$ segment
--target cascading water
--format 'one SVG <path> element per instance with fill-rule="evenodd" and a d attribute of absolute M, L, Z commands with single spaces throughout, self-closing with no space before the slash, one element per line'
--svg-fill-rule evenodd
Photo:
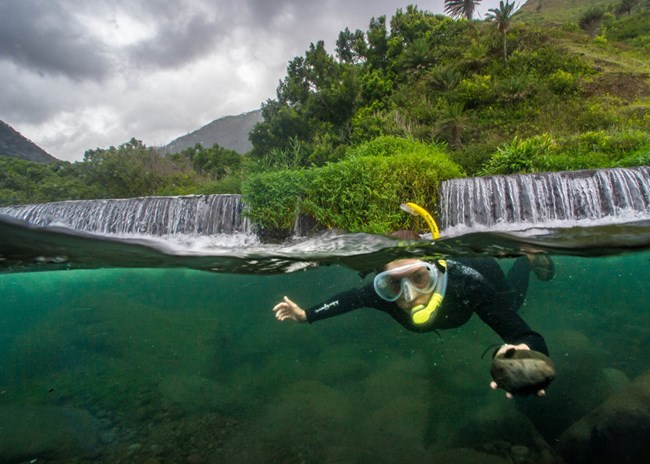
<path fill-rule="evenodd" d="M 441 226 L 445 230 L 457 227 L 473 230 L 507 226 L 512 229 L 516 227 L 573 225 L 582 220 L 594 220 L 611 219 L 622 223 L 626 218 L 630 220 L 650 218 L 650 167 L 636 167 L 518 175 L 479 177 L 448 180 L 442 183 L 440 192 Z"/>
<path fill-rule="evenodd" d="M 534 227 L 556 227 L 576 225 L 578 221 L 608 220 L 619 223 L 639 219 L 650 219 L 650 167 L 637 167 L 533 174 L 468 178 L 448 180 L 442 183 L 440 194 L 440 224 L 445 236 L 474 231 L 503 229 L 512 230 Z M 246 235 L 248 239 L 233 241 L 234 246 L 256 240 L 251 224 L 242 214 L 243 205 L 240 195 L 192 195 L 172 197 L 148 197 L 125 199 L 64 201 L 42 204 L 2 207 L 0 212 L 38 226 L 60 225 L 76 230 L 103 235 L 185 236 Z"/>
<path fill-rule="evenodd" d="M 125 199 L 87 200 L 69 201 L 17 206 L 0 207 L 0 214 L 5 214 L 38 226 L 61 225 L 76 230 L 98 234 L 141 235 L 161 236 L 182 234 L 205 235 L 244 233 L 251 234 L 251 224 L 242 214 L 243 205 L 239 195 L 193 195 L 172 197 L 148 197 Z"/>

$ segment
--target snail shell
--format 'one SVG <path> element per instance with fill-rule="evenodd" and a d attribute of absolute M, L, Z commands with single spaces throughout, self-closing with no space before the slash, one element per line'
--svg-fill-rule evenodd
<path fill-rule="evenodd" d="M 512 348 L 502 353 L 494 356 L 492 361 L 491 372 L 492 377 L 499 387 L 513 394 L 522 395 L 527 395 L 534 394 L 538 391 L 547 387 L 554 378 L 556 374 L 555 367 L 552 361 L 542 353 L 531 350 L 519 350 Z"/>

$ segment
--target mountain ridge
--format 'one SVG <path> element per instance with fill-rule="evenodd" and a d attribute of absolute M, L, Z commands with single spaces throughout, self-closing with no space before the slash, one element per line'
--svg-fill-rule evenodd
<path fill-rule="evenodd" d="M 253 147 L 247 136 L 255 125 L 263 119 L 261 108 L 251 111 L 235 115 L 230 115 L 214 120 L 198 129 L 175 139 L 162 148 L 165 154 L 173 154 L 195 146 L 196 144 L 200 144 L 205 148 L 210 148 L 217 143 L 220 147 L 236 151 L 242 155 L 247 152 Z"/>
<path fill-rule="evenodd" d="M 4 121 L 0 120 L 0 156 L 3 156 L 41 163 L 49 163 L 59 161 L 56 157 L 52 156 L 43 149 L 17 131 Z"/>

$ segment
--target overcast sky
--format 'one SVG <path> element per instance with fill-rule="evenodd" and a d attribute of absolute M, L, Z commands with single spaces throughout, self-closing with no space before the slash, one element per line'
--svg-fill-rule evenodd
<path fill-rule="evenodd" d="M 118 145 L 135 136 L 149 146 L 163 145 L 220 117 L 239 114 L 259 108 L 264 101 L 274 97 L 278 82 L 284 77 L 287 64 L 293 57 L 304 54 L 310 43 L 324 39 L 330 54 L 340 31 L 346 27 L 366 31 L 371 17 L 386 15 L 389 19 L 398 8 L 404 8 L 410 3 L 396 0 L 0 0 L 0 118 L 57 158 L 72 161 L 82 160 L 85 149 Z M 430 0 L 418 4 L 419 8 L 443 13 L 444 0 Z M 498 6 L 498 0 L 483 0 L 476 17 L 483 17 L 487 9 Z"/>

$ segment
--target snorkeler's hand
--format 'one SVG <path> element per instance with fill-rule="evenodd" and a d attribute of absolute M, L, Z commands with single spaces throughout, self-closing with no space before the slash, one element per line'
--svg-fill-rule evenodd
<path fill-rule="evenodd" d="M 530 347 L 525 344 L 513 345 L 509 344 L 505 344 L 495 353 L 495 357 L 504 354 L 508 351 L 512 349 L 517 350 L 526 350 L 530 351 Z M 495 390 L 500 388 L 496 381 L 490 381 L 490 387 Z M 536 396 L 541 397 L 545 396 L 546 393 L 544 389 L 540 389 L 536 392 Z M 515 396 L 511 393 L 506 391 L 506 397 L 511 399 Z"/>
<path fill-rule="evenodd" d="M 283 301 L 279 303 L 272 309 L 275 314 L 275 318 L 279 321 L 290 320 L 301 323 L 307 320 L 306 316 L 306 312 L 299 306 L 285 295 Z"/>

